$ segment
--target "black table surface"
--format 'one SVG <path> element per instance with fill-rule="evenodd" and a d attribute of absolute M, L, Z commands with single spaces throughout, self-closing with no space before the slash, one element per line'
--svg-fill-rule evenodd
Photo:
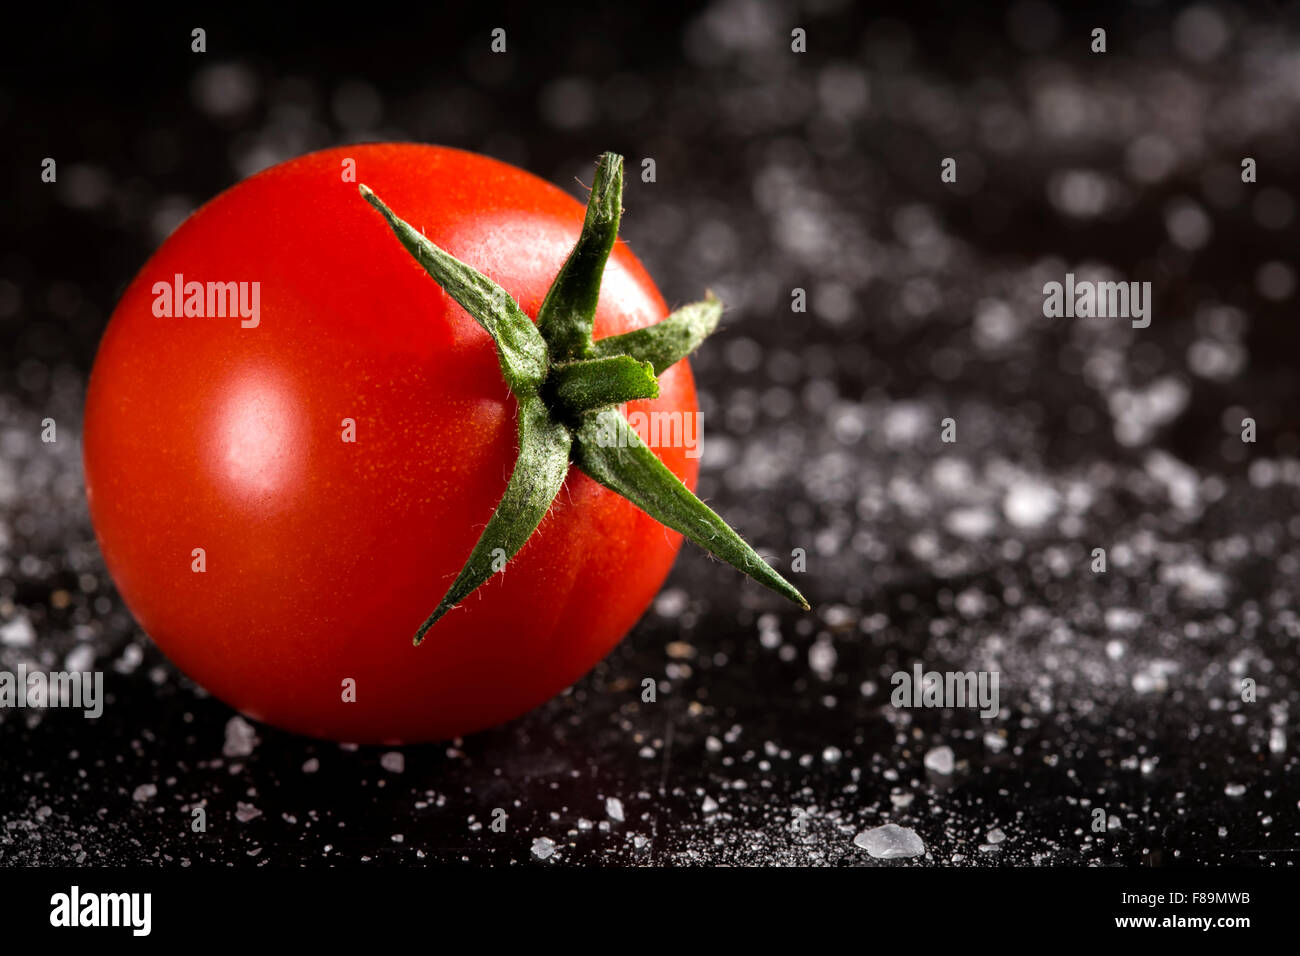
<path fill-rule="evenodd" d="M 0 670 L 75 664 L 105 671 L 109 702 L 95 722 L 62 710 L 0 710 L 0 864 L 653 864 L 874 865 L 854 836 L 890 822 L 916 831 L 926 853 L 891 865 L 1294 865 L 1300 844 L 1296 717 L 1300 709 L 1300 435 L 1296 279 L 1300 33 L 1271 6 L 1107 8 L 1108 53 L 1089 52 L 1091 21 L 1031 3 L 942 14 L 721 1 L 698 9 L 501 15 L 512 51 L 495 59 L 488 48 L 495 10 L 454 11 L 418 30 L 382 24 L 363 42 L 342 28 L 305 33 L 276 13 L 210 24 L 208 54 L 189 53 L 189 23 L 72 18 L 56 45 L 14 51 L 0 97 L 12 221 L 0 262 Z M 244 721 L 173 668 L 130 617 L 103 566 L 84 505 L 78 436 L 86 374 L 116 296 L 168 230 L 197 204 L 254 170 L 313 148 L 363 139 L 416 139 L 473 148 L 517 163 L 580 194 L 594 155 L 606 148 L 657 160 L 657 182 L 628 181 L 623 234 L 675 305 L 712 288 L 728 305 L 723 327 L 694 360 L 705 423 L 700 494 L 762 549 L 808 553 L 799 584 L 815 607 L 803 615 L 688 545 L 652 608 L 612 654 L 570 690 L 515 722 L 465 739 L 393 750 L 310 740 Z M 1042 285 L 1067 273 L 1153 284 L 1153 321 L 1044 318 Z M 998 672 L 1001 712 L 893 707 L 891 676 L 920 662 L 926 670 Z M 58 186 L 38 187 L 40 157 L 61 157 Z M 927 768 L 926 755 L 946 746 L 955 758 L 950 774 Z M 61 422 L 58 443 L 39 441 L 44 416 Z M 792 28 L 807 29 L 808 53 L 790 52 Z M 1241 182 L 1242 158 L 1258 161 L 1258 183 Z M 940 181 L 942 158 L 957 159 L 957 183 Z M 792 289 L 807 290 L 807 312 L 790 311 Z M 1256 419 L 1257 442 L 1241 441 L 1242 418 Z M 641 702 L 644 678 L 658 681 L 657 701 Z M 939 440 L 946 417 L 958 424 L 956 443 Z"/>

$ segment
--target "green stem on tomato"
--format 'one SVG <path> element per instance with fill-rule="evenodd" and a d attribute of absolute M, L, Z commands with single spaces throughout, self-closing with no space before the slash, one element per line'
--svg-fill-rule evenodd
<path fill-rule="evenodd" d="M 588 412 L 638 399 L 653 399 L 659 396 L 659 387 L 652 364 L 624 354 L 604 358 L 554 365 L 548 383 L 553 409 L 563 420 L 574 420 Z"/>
<path fill-rule="evenodd" d="M 507 564 L 536 531 L 564 483 L 570 464 L 760 583 L 808 610 L 808 601 L 679 480 L 639 438 L 614 406 L 660 394 L 656 376 L 695 350 L 716 328 L 723 308 L 710 293 L 704 301 L 682 307 L 652 326 L 593 342 L 594 318 L 605 265 L 616 238 L 621 212 L 623 157 L 607 152 L 599 160 L 580 237 L 547 292 L 535 325 L 503 288 L 471 266 L 447 254 L 392 211 L 363 184 L 360 194 L 383 216 L 398 239 L 424 269 L 494 339 L 502 374 L 518 405 L 519 453 L 503 497 L 455 580 L 415 636 L 416 645 L 442 617 Z"/>
<path fill-rule="evenodd" d="M 804 596 L 769 565 L 714 512 L 688 489 L 685 485 L 642 441 L 623 416 L 610 409 L 586 417 L 574 433 L 573 457 L 576 466 L 595 481 L 626 498 L 657 521 L 679 532 L 734 567 L 807 610 L 809 606 Z"/>
<path fill-rule="evenodd" d="M 620 335 L 603 338 L 594 342 L 593 355 L 599 357 L 624 354 L 652 363 L 656 376 L 695 350 L 716 328 L 722 313 L 722 302 L 708 292 L 705 300 L 681 307 L 656 324 Z"/>
<path fill-rule="evenodd" d="M 503 571 L 507 562 L 517 554 L 542 521 L 559 491 L 568 472 L 572 435 L 565 426 L 554 421 L 540 397 L 535 394 L 520 399 L 518 417 L 519 452 L 516 464 L 501 500 L 461 571 L 434 611 L 415 633 L 414 643 L 418 645 L 428 631 L 442 616 L 497 572 Z"/>
<path fill-rule="evenodd" d="M 495 341 L 503 374 L 510 388 L 517 395 L 537 389 L 545 379 L 549 366 L 548 346 L 537 327 L 505 290 L 483 274 L 445 252 L 393 213 L 369 188 L 362 184 L 360 190 L 363 197 L 385 217 L 396 236 L 424 269 Z"/>
<path fill-rule="evenodd" d="M 582 231 L 575 245 L 553 282 L 539 310 L 537 324 L 558 361 L 585 358 L 590 354 L 595 311 L 606 261 L 616 239 L 620 221 L 623 178 L 623 158 L 607 151 L 598 160 Z"/>

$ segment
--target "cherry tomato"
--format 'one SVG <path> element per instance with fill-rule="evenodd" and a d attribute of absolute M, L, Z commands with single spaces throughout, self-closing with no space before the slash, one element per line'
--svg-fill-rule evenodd
<path fill-rule="evenodd" d="M 277 165 L 230 188 L 197 211 L 168 238 L 126 290 L 107 327 L 92 373 L 85 413 L 84 464 L 91 516 L 108 568 L 140 625 L 180 669 L 217 697 L 251 717 L 303 734 L 360 742 L 413 742 L 462 735 L 520 715 L 573 683 L 603 657 L 637 621 L 669 572 L 681 537 L 572 467 L 543 525 L 506 567 L 443 619 L 419 648 L 410 640 L 460 568 L 502 496 L 517 453 L 515 410 L 488 334 L 422 270 L 356 190 L 361 179 L 434 243 L 497 281 L 532 318 L 580 232 L 585 209 L 561 190 L 511 165 L 452 148 L 380 143 L 329 149 Z M 596 339 L 657 323 L 668 309 L 645 269 L 620 239 L 608 259 L 595 320 Z M 163 287 L 194 283 L 244 283 L 246 313 L 185 315 Z M 689 366 L 682 360 L 659 376 L 659 398 L 630 404 L 629 410 L 695 413 L 696 397 Z M 682 447 L 654 449 L 676 475 L 694 488 L 698 463 Z"/>

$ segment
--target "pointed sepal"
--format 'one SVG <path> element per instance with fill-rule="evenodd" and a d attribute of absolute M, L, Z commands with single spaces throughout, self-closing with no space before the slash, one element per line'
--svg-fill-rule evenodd
<path fill-rule="evenodd" d="M 626 355 L 568 363 L 555 366 L 548 381 L 545 395 L 558 417 L 568 420 L 576 420 L 587 412 L 640 399 L 653 399 L 659 396 L 659 386 L 652 365 Z"/>
<path fill-rule="evenodd" d="M 390 227 L 403 245 L 438 284 L 461 305 L 492 338 L 497 348 L 501 370 L 512 392 L 519 396 L 536 392 L 546 377 L 549 364 L 547 344 L 537 328 L 506 290 L 474 268 L 448 254 L 395 214 L 365 184 L 358 186 L 364 198 L 385 217 Z"/>
<path fill-rule="evenodd" d="M 691 353 L 716 329 L 722 313 L 722 302 L 710 293 L 704 300 L 681 307 L 654 325 L 619 335 L 606 337 L 595 342 L 592 353 L 596 357 L 626 355 L 652 364 L 656 375 L 662 374 L 665 370 Z"/>
<path fill-rule="evenodd" d="M 691 492 L 685 485 L 640 439 L 624 417 L 613 409 L 589 414 L 574 431 L 573 463 L 595 481 L 626 498 L 657 521 L 675 530 L 760 583 L 807 610 L 810 606 L 800 592 L 769 565 L 720 517 Z"/>
<path fill-rule="evenodd" d="M 519 454 L 504 495 L 459 574 L 437 607 L 416 632 L 413 642 L 418 645 L 432 626 L 445 614 L 496 573 L 522 548 L 542 521 L 562 486 L 569 468 L 572 439 L 569 429 L 553 420 L 539 395 L 519 399 L 518 406 Z"/>
<path fill-rule="evenodd" d="M 556 361 L 588 358 L 590 354 L 593 323 L 604 269 L 619 228 L 623 182 L 623 158 L 607 151 L 599 158 L 580 236 L 549 289 L 538 314 L 538 327 L 551 348 L 552 358 Z"/>

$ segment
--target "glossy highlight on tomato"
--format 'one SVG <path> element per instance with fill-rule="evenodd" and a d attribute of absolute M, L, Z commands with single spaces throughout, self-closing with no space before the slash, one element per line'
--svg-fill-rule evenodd
<path fill-rule="evenodd" d="M 324 150 L 275 166 L 225 191 L 187 219 L 143 267 L 114 310 L 94 365 L 85 408 L 84 463 L 91 516 L 108 568 L 140 625 L 180 669 L 216 696 L 251 717 L 303 734 L 360 742 L 413 742 L 459 736 L 518 716 L 575 682 L 634 625 L 666 578 L 681 536 L 573 467 L 542 524 L 508 565 L 442 619 L 418 649 L 410 637 L 447 589 L 500 501 L 517 454 L 516 403 L 503 380 L 491 338 L 413 259 L 356 190 L 362 180 L 432 242 L 494 280 L 533 318 L 583 226 L 584 207 L 559 189 L 506 163 L 455 149 L 411 144 L 371 144 Z M 643 267 L 620 239 L 608 258 L 595 317 L 595 339 L 645 327 L 666 316 L 666 304 Z M 238 315 L 159 315 L 157 284 L 258 283 L 257 324 Z M 628 411 L 697 412 L 689 364 L 682 360 L 659 374 L 659 398 L 629 403 Z M 694 487 L 698 462 L 679 446 L 653 450 L 689 489 Z"/>

